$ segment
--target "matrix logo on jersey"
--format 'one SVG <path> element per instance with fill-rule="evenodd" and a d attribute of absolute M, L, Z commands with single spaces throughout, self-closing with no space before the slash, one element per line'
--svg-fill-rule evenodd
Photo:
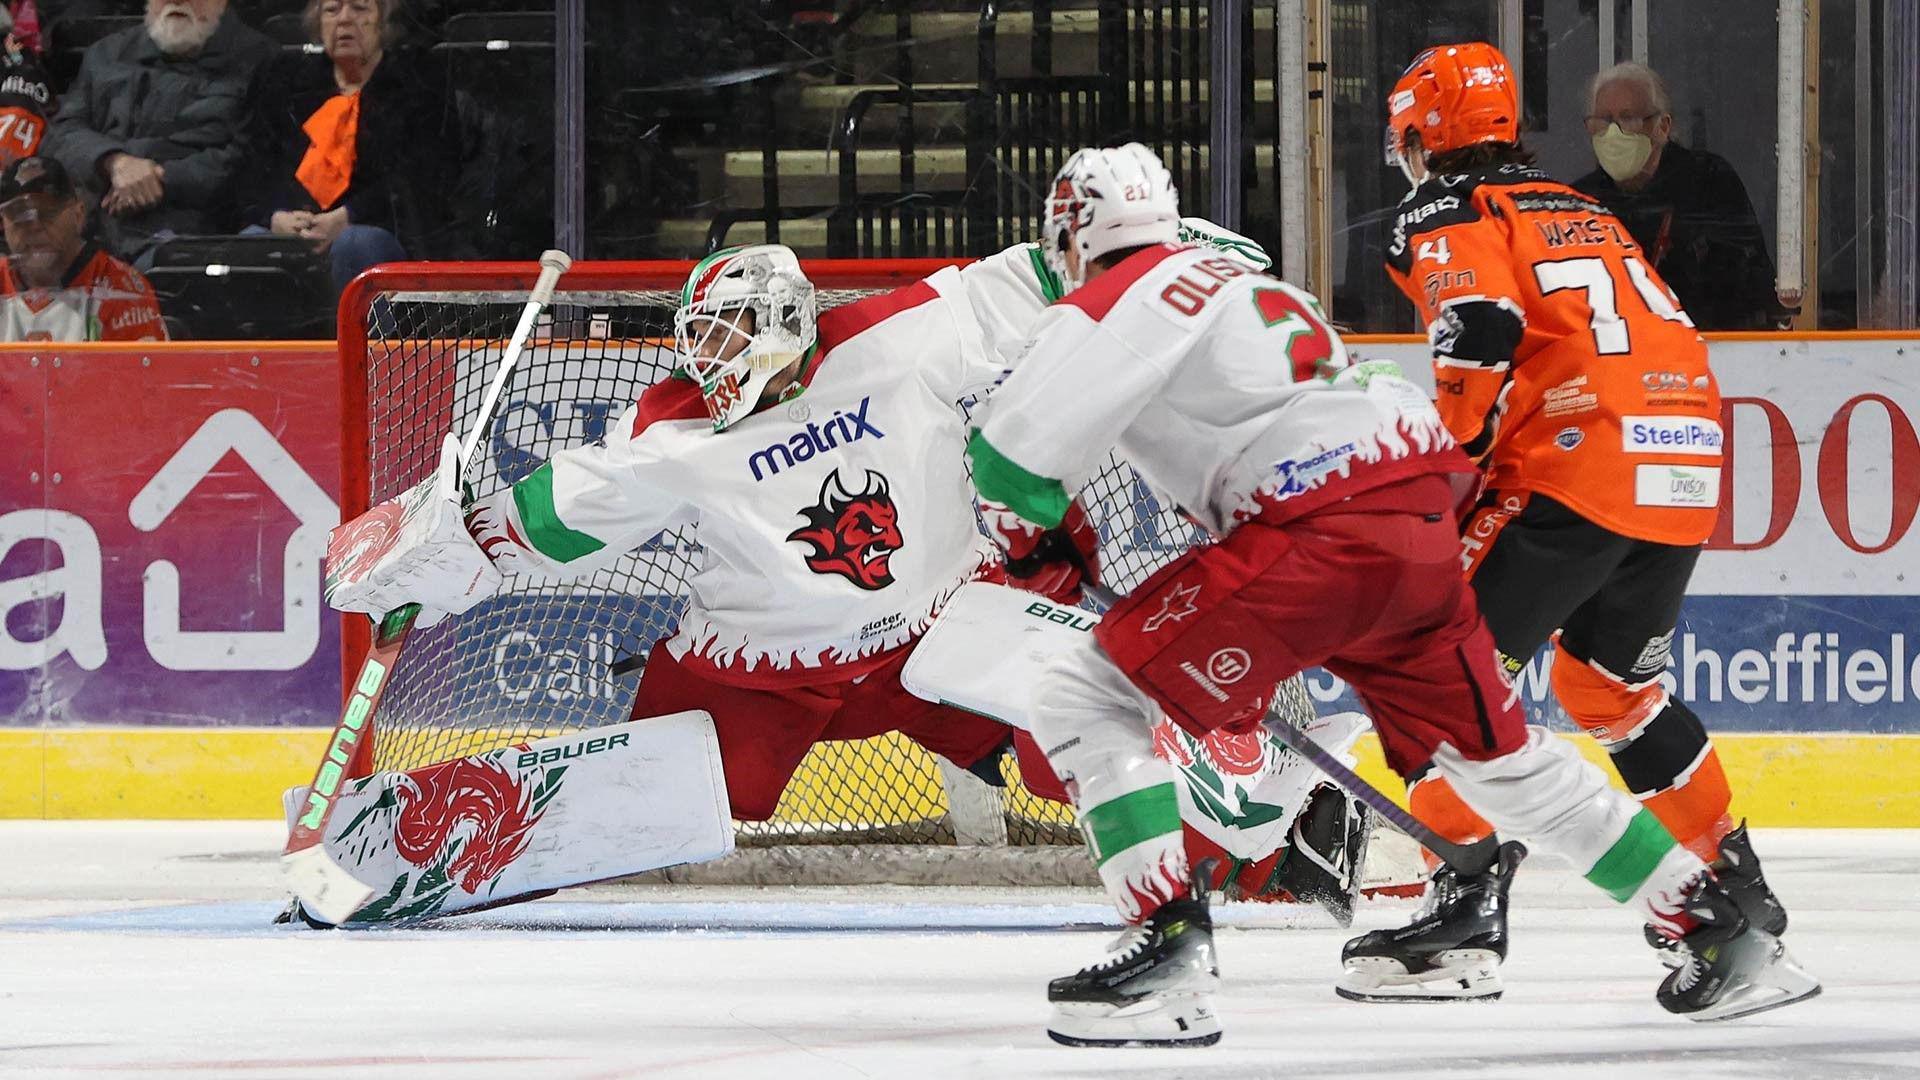
<path fill-rule="evenodd" d="M 1689 417 L 1643 416 L 1623 416 L 1622 421 L 1623 450 L 1630 453 L 1660 453 L 1692 456 L 1721 457 L 1724 436 L 1720 425 L 1713 420 Z"/>
<path fill-rule="evenodd" d="M 868 420 L 871 396 L 862 399 L 852 412 L 837 410 L 832 417 L 823 422 L 810 422 L 786 440 L 775 442 L 749 456 L 748 463 L 753 479 L 758 482 L 798 463 L 870 435 L 877 440 L 885 438 L 885 433 Z"/>
<path fill-rule="evenodd" d="M 788 535 L 787 540 L 807 543 L 812 551 L 804 557 L 808 568 L 818 574 L 839 574 L 863 590 L 876 591 L 893 584 L 889 557 L 903 546 L 896 507 L 891 498 L 888 480 L 875 470 L 866 470 L 864 488 L 858 493 L 848 491 L 837 468 L 824 481 L 817 504 L 799 511 L 807 524 Z"/>

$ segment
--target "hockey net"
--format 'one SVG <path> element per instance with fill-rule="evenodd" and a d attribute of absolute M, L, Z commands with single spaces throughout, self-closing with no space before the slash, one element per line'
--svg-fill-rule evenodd
<path fill-rule="evenodd" d="M 626 720 L 636 681 L 612 673 L 615 662 L 639 656 L 674 630 L 702 552 L 697 526 L 662 533 L 590 577 L 562 583 L 510 579 L 500 594 L 463 615 L 413 633 L 356 764 L 356 771 L 405 770 L 532 739 Z M 870 880 L 1023 883 L 1092 881 L 1068 808 L 1029 793 L 1008 755 L 1005 789 L 989 788 L 898 735 L 816 745 L 798 770 L 769 822 L 737 824 L 740 851 L 720 865 L 681 872 L 675 880 L 818 881 Z M 390 264 L 361 277 L 343 297 L 338 330 L 343 362 L 343 514 L 348 517 L 415 484 L 434 468 L 444 433 L 468 434 L 538 269 L 531 264 Z M 596 440 L 645 387 L 672 372 L 672 316 L 690 263 L 580 263 L 567 273 L 513 375 L 469 478 L 475 497 L 521 480 L 557 449 Z M 1155 499 L 1127 464 L 1112 459 L 1080 496 L 1102 536 L 1102 580 L 1122 593 L 1201 538 L 1195 528 Z M 930 260 L 812 262 L 806 266 L 825 308 L 911 282 L 947 264 Z M 349 617 L 342 662 L 351 669 L 365 653 L 366 621 Z M 1282 688 L 1281 703 L 1297 719 L 1312 717 L 1312 703 L 1298 678 Z"/>

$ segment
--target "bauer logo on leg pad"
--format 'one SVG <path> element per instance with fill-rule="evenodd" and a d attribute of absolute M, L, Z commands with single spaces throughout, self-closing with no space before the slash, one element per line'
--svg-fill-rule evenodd
<path fill-rule="evenodd" d="M 537 751 L 530 750 L 520 753 L 516 760 L 517 767 L 523 768 L 602 753 L 611 749 L 628 745 L 629 734 L 617 734 L 610 736 L 593 738 L 583 743 L 573 743 L 550 747 Z"/>

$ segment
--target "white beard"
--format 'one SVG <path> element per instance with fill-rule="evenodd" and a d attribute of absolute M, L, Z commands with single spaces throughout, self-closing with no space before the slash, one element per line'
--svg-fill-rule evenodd
<path fill-rule="evenodd" d="M 149 36 L 162 53 L 171 56 L 191 54 L 203 47 L 217 29 L 218 17 L 202 19 L 188 10 L 188 19 L 184 21 L 170 18 L 164 9 L 160 14 L 148 16 L 146 26 Z"/>

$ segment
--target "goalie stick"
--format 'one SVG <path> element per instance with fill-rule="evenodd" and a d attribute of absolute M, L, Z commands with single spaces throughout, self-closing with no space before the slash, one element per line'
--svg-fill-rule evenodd
<path fill-rule="evenodd" d="M 1288 747 L 1303 756 L 1336 783 L 1451 867 L 1465 874 L 1481 874 L 1492 866 L 1498 856 L 1500 846 L 1496 837 L 1490 836 L 1468 845 L 1456 844 L 1441 836 L 1358 775 L 1307 735 L 1270 708 L 1262 725 Z M 1109 609 L 1121 599 L 1111 590 L 1095 583 L 1086 575 L 1083 586 L 1086 595 Z"/>
<path fill-rule="evenodd" d="M 347 777 L 347 770 L 379 704 L 396 661 L 419 614 L 419 605 L 407 604 L 379 619 L 374 642 L 358 673 L 308 792 L 306 805 L 296 817 L 281 858 L 283 873 L 292 893 L 307 910 L 328 923 L 342 923 L 371 898 L 373 890 L 337 864 L 327 854 L 323 839 Z M 506 384 L 525 349 L 536 319 L 549 302 L 559 278 L 572 264 L 568 254 L 550 249 L 539 257 L 540 271 L 471 429 L 459 447 L 458 470 L 462 479 L 495 415 Z"/>

